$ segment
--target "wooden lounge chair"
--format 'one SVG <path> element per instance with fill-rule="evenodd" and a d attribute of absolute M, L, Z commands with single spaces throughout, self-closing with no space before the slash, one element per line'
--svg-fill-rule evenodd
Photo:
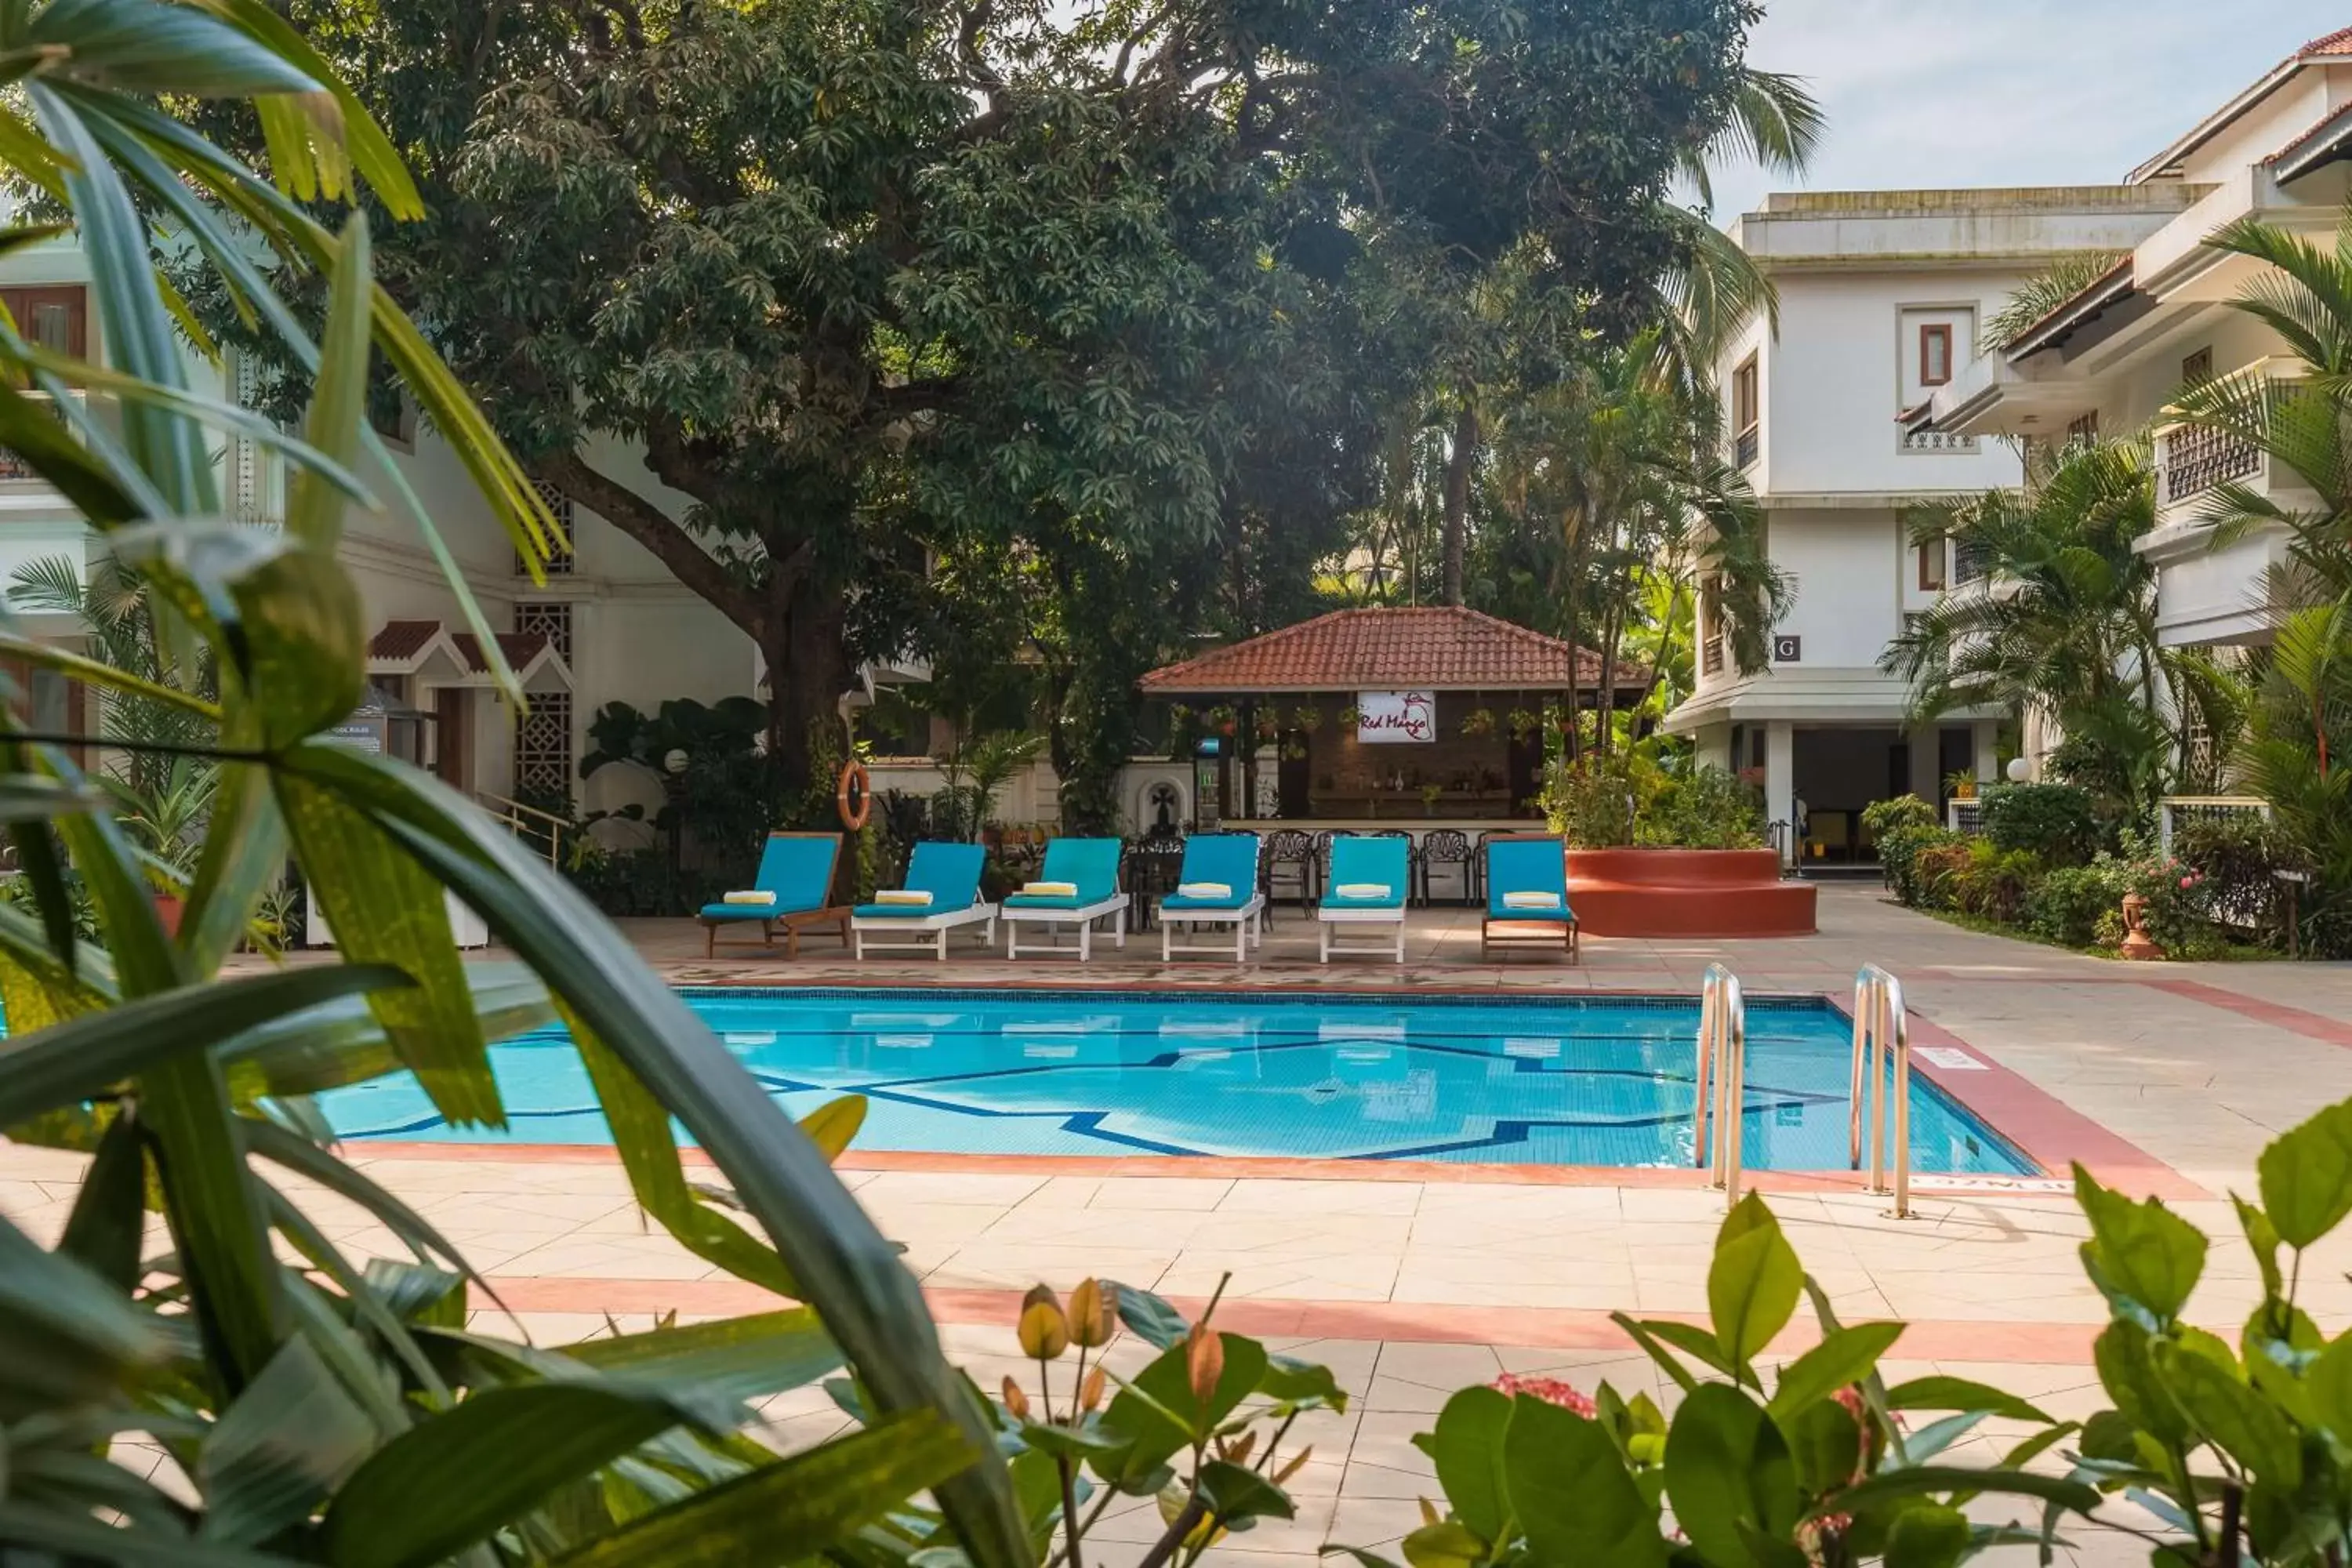
<path fill-rule="evenodd" d="M 1408 841 L 1400 836 L 1338 838 L 1331 847 L 1331 886 L 1317 906 L 1320 962 L 1328 963 L 1333 952 L 1391 955 L 1400 965 L 1404 960 L 1404 930 L 1411 869 Z M 1388 927 L 1388 936 L 1370 943 L 1342 943 L 1338 937 L 1349 926 Z"/>
<path fill-rule="evenodd" d="M 717 901 L 704 906 L 698 918 L 707 930 L 706 957 L 715 957 L 717 933 L 723 926 L 759 923 L 765 946 L 771 948 L 780 929 L 784 935 L 787 958 L 796 957 L 802 931 L 831 929 L 846 946 L 850 942 L 850 908 L 829 903 L 843 839 L 840 833 L 773 831 L 769 835 L 751 892 L 771 894 L 768 903 Z"/>
<path fill-rule="evenodd" d="M 1496 948 L 1522 947 L 1565 952 L 1571 963 L 1578 961 L 1578 920 L 1568 901 L 1564 840 L 1553 836 L 1491 837 L 1485 846 L 1487 901 L 1481 931 L 1481 959 Z"/>
<path fill-rule="evenodd" d="M 905 880 L 905 891 L 929 896 L 923 902 L 892 902 L 877 893 L 877 901 L 856 908 L 851 921 L 856 954 L 861 961 L 868 951 L 934 951 L 942 963 L 947 956 L 948 932 L 963 926 L 981 924 L 983 945 L 992 945 L 998 909 L 980 900 L 980 885 L 986 852 L 977 844 L 925 841 L 915 845 Z M 882 940 L 883 935 L 912 934 L 925 940 L 900 942 Z"/>

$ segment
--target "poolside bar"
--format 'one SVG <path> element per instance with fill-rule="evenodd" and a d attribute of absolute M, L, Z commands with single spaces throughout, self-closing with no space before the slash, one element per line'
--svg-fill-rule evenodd
<path fill-rule="evenodd" d="M 1194 823 L 1266 830 L 1402 831 L 1417 841 L 1432 831 L 1513 831 L 1534 817 L 1547 750 L 1565 712 L 1601 706 L 1635 708 L 1646 695 L 1652 672 L 1627 662 L 1606 673 L 1597 653 L 1459 605 L 1346 609 L 1222 647 L 1146 674 L 1139 684 L 1145 695 L 1171 702 L 1195 753 Z"/>

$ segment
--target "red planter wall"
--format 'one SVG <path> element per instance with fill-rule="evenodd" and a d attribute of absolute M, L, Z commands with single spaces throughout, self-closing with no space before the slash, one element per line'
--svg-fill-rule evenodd
<path fill-rule="evenodd" d="M 1816 931 L 1816 888 L 1808 882 L 1782 880 L 1774 850 L 1620 849 L 1567 851 L 1569 898 L 1583 932 L 1595 936 L 1736 938 L 1810 935 Z"/>

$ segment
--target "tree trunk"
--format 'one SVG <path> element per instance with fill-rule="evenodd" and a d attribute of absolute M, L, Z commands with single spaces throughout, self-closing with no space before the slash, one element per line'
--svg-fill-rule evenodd
<path fill-rule="evenodd" d="M 1462 605 L 1465 601 L 1466 517 L 1471 479 L 1480 440 L 1480 425 L 1472 395 L 1465 391 L 1456 417 L 1444 479 L 1443 522 L 1443 597 L 1447 605 Z"/>
<path fill-rule="evenodd" d="M 850 683 L 851 673 L 845 641 L 845 605 L 839 595 L 803 580 L 782 604 L 772 608 L 762 641 L 770 688 L 769 753 L 773 766 L 780 810 L 790 814 L 816 793 L 814 768 L 823 742 L 814 726 L 839 726 L 838 700 Z M 845 748 L 845 737 L 835 737 L 838 748 Z"/>
<path fill-rule="evenodd" d="M 1567 541 L 1567 568 L 1565 573 L 1563 631 L 1575 660 L 1571 674 L 1580 676 L 1581 665 L 1580 638 L 1582 532 L 1572 514 L 1563 519 Z M 1574 766 L 1581 750 L 1581 686 L 1570 685 L 1563 747 L 1563 764 Z"/>
<path fill-rule="evenodd" d="M 1605 619 L 1601 661 L 1600 702 L 1596 713 L 1597 748 L 1604 757 L 1614 751 L 1613 716 L 1618 658 L 1623 633 L 1625 618 L 1622 602 L 1612 606 Z"/>

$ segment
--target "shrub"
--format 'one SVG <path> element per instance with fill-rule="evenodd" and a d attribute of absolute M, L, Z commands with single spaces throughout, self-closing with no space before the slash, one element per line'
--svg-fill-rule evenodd
<path fill-rule="evenodd" d="M 2025 928 L 2040 937 L 2070 946 L 2085 947 L 2100 942 L 2100 923 L 2105 917 L 2119 919 L 2120 901 L 2130 883 L 2122 867 L 2110 858 L 2103 857 L 2087 866 L 2057 867 L 2047 871 L 2028 889 L 2021 913 Z"/>
<path fill-rule="evenodd" d="M 1572 763 L 1558 760 L 1548 765 L 1539 802 L 1550 831 L 1559 834 L 1570 848 L 1602 848 L 1626 846 L 1634 840 L 1638 794 L 1630 765 L 1623 758 L 1587 755 Z"/>
<path fill-rule="evenodd" d="M 2000 786 L 1986 792 L 1981 808 L 1982 830 L 1994 846 L 2002 850 L 2028 852 L 2052 867 L 2086 864 L 2102 846 L 2104 835 L 2092 794 L 2072 784 L 2030 784 Z"/>
<path fill-rule="evenodd" d="M 2179 823 L 2173 837 L 2173 856 L 2201 878 L 2202 905 L 2212 919 L 2272 941 L 2279 935 L 2282 887 L 2273 873 L 2293 867 L 2295 858 L 2284 835 L 2267 820 L 2251 812 L 2217 817 L 2189 818 Z"/>
<path fill-rule="evenodd" d="M 1946 895 L 1953 906 L 1967 914 L 2006 923 L 2017 920 L 2031 886 L 2042 873 L 2041 863 L 2032 854 L 2021 850 L 2004 850 L 1987 839 L 1979 838 L 1954 847 L 1965 849 L 1965 858 L 1958 861 L 1948 875 Z"/>
<path fill-rule="evenodd" d="M 1942 832 L 1937 839 L 1923 845 L 1911 858 L 1909 877 L 1912 891 L 1905 901 L 1923 909 L 1957 908 L 1959 887 L 1973 864 L 1973 845 L 1967 837 Z"/>
<path fill-rule="evenodd" d="M 1643 845 L 1705 849 L 1740 849 L 1759 847 L 1764 844 L 1762 804 L 1758 791 L 1730 773 L 1711 766 L 1701 766 L 1682 776 L 1667 779 L 1640 809 L 1634 833 L 1635 841 Z"/>
<path fill-rule="evenodd" d="M 1921 852 L 1957 841 L 1955 837 L 1938 824 L 1934 807 L 1919 797 L 1908 795 L 1871 804 L 1863 813 L 1864 828 L 1875 845 L 1886 884 L 1903 904 L 1913 907 L 1921 904 L 1923 891 L 1916 866 Z"/>

